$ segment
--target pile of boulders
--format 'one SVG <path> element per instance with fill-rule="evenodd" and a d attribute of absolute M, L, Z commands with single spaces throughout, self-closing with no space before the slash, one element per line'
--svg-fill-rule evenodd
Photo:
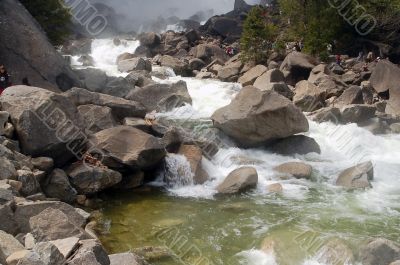
<path fill-rule="evenodd" d="M 200 184 L 209 180 L 208 174 L 202 167 L 203 151 L 202 147 L 209 145 L 204 139 L 193 138 L 185 131 L 157 122 L 146 114 L 155 110 L 168 110 L 184 104 L 191 104 L 191 98 L 187 90 L 186 83 L 181 81 L 175 84 L 160 84 L 152 83 L 143 87 L 138 87 L 129 92 L 126 98 L 95 92 L 95 89 L 74 88 L 64 93 L 55 93 L 42 88 L 23 86 L 9 87 L 0 98 L 1 109 L 0 114 L 0 214 L 0 264 L 110 264 L 114 261 L 135 260 L 140 264 L 135 255 L 127 253 L 109 257 L 99 242 L 93 229 L 94 225 L 90 214 L 76 207 L 86 206 L 91 208 L 98 201 L 97 194 L 108 189 L 129 189 L 136 188 L 153 179 L 155 172 L 164 171 L 164 160 L 168 153 L 175 153 L 185 157 L 190 164 L 194 182 Z"/>

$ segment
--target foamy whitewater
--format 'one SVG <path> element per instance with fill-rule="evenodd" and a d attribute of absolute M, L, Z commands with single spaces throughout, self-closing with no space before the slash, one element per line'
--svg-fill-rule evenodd
<path fill-rule="evenodd" d="M 314 154 L 292 157 L 277 155 L 269 152 L 262 148 L 244 149 L 226 146 L 222 146 L 212 161 L 204 159 L 203 166 L 210 176 L 212 180 L 202 185 L 192 185 L 190 180 L 176 181 L 177 184 L 168 189 L 172 196 L 213 199 L 216 192 L 215 189 L 231 171 L 243 165 L 238 165 L 237 160 L 244 160 L 257 169 L 259 176 L 259 183 L 257 189 L 251 194 L 258 203 L 267 203 L 268 197 L 267 185 L 279 182 L 283 187 L 283 197 L 274 199 L 287 203 L 291 201 L 301 201 L 305 200 L 311 189 L 326 190 L 326 198 L 323 203 L 312 206 L 321 211 L 321 215 L 333 209 L 351 219 L 356 219 L 361 222 L 369 216 L 359 214 L 360 209 L 365 209 L 372 213 L 399 218 L 400 200 L 400 135 L 374 135 L 368 131 L 359 127 L 355 124 L 337 125 L 330 123 L 324 123 L 320 124 L 310 121 L 310 130 L 306 135 L 315 139 L 321 147 L 321 154 Z M 167 80 L 153 79 L 158 82 L 166 83 L 184 80 L 187 84 L 189 92 L 193 100 L 193 106 L 185 106 L 168 113 L 160 113 L 159 116 L 165 116 L 176 119 L 208 120 L 215 110 L 228 104 L 241 88 L 240 84 L 234 83 L 226 83 L 215 80 L 201 80 L 176 76 L 171 69 L 154 68 L 158 71 L 167 71 L 170 76 Z M 118 72 L 115 62 L 118 55 L 125 52 L 134 52 L 139 45 L 138 41 L 125 41 L 119 46 L 115 46 L 112 40 L 95 40 L 92 45 L 92 56 L 95 61 L 95 67 L 102 69 L 110 75 L 124 76 L 126 74 Z M 346 168 L 369 160 L 373 161 L 375 178 L 372 182 L 373 188 L 349 193 L 333 185 L 339 173 Z M 313 181 L 301 180 L 282 180 L 275 177 L 272 169 L 278 165 L 290 161 L 303 161 L 313 166 L 316 172 Z M 242 264 L 257 265 L 277 265 L 274 255 L 253 249 L 241 252 L 237 254 L 242 260 Z M 187 169 L 188 165 L 178 156 L 172 156 L 167 160 L 171 167 L 180 161 L 182 168 Z M 312 257 L 302 265 L 325 265 Z"/>

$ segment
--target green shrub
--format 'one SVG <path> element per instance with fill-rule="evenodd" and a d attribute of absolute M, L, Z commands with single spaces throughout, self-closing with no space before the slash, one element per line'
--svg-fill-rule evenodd
<path fill-rule="evenodd" d="M 41 26 L 46 33 L 49 39 L 53 45 L 59 45 L 63 43 L 70 33 L 69 26 L 71 22 L 72 17 L 69 10 L 63 6 L 59 0 L 20 0 L 22 3 Z"/>
<path fill-rule="evenodd" d="M 276 37 L 277 29 L 268 19 L 266 11 L 266 8 L 259 6 L 254 6 L 250 11 L 244 23 L 243 30 L 240 42 L 242 55 L 241 58 L 244 62 L 250 61 L 254 61 L 257 63 L 265 63 L 267 60 L 271 52 L 275 37 Z"/>

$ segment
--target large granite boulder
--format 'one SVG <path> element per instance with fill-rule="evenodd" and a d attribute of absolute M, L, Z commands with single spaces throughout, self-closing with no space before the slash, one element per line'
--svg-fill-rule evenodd
<path fill-rule="evenodd" d="M 304 155 L 311 153 L 316 153 L 320 154 L 321 150 L 319 144 L 313 138 L 303 135 L 294 135 L 277 141 L 270 145 L 269 148 L 272 152 L 286 156 L 299 154 Z"/>
<path fill-rule="evenodd" d="M 103 106 L 111 108 L 113 116 L 118 119 L 122 120 L 127 117 L 139 117 L 144 118 L 146 114 L 146 109 L 141 103 L 134 101 L 112 96 L 99 93 L 91 92 L 85 89 L 79 88 L 73 88 L 63 94 L 70 99 L 76 106 L 87 105 L 92 105 Z"/>
<path fill-rule="evenodd" d="M 93 142 L 97 149 L 102 151 L 102 160 L 105 165 L 114 168 L 120 168 L 125 166 L 133 168 L 144 169 L 153 167 L 159 164 L 165 156 L 166 152 L 162 143 L 161 140 L 140 130 L 127 126 L 120 126 L 104 130 L 97 133 L 92 137 Z"/>
<path fill-rule="evenodd" d="M 23 153 L 33 156 L 44 156 L 53 158 L 59 165 L 70 159 L 73 155 L 68 147 L 73 141 L 79 141 L 84 138 L 77 133 L 83 128 L 83 120 L 76 107 L 70 99 L 62 94 L 57 94 L 41 88 L 24 86 L 14 86 L 7 89 L 0 98 L 2 109 L 10 113 L 12 123 L 15 128 Z"/>
<path fill-rule="evenodd" d="M 144 70 L 150 72 L 152 71 L 152 67 L 151 62 L 149 59 L 145 59 L 140 57 L 135 57 L 137 58 L 133 58 L 119 61 L 118 64 L 118 69 L 120 72 L 124 72 L 139 71 Z"/>
<path fill-rule="evenodd" d="M 190 76 L 192 71 L 191 71 L 189 67 L 189 63 L 185 61 L 178 58 L 173 57 L 169 55 L 163 55 L 160 61 L 161 66 L 168 67 L 172 68 L 177 75 L 186 76 Z"/>
<path fill-rule="evenodd" d="M 67 90 L 74 86 L 78 85 L 79 81 L 68 64 L 49 41 L 44 32 L 39 25 L 20 2 L 16 0 L 2 0 L 0 4 L 0 36 L 2 36 L 0 44 L 0 53 L 1 63 L 7 67 L 12 77 L 13 83 L 21 83 L 23 78 L 28 77 L 30 84 L 52 90 Z"/>
<path fill-rule="evenodd" d="M 394 242 L 383 238 L 379 238 L 374 240 L 373 240 L 361 249 L 360 254 L 360 258 L 363 265 L 382 265 L 391 264 L 396 261 L 400 259 L 400 246 Z"/>
<path fill-rule="evenodd" d="M 290 100 L 272 91 L 263 91 L 251 86 L 242 89 L 229 105 L 218 110 L 211 116 L 215 126 L 231 137 L 239 144 L 244 147 L 252 147 L 262 145 L 278 139 L 285 138 L 295 134 L 308 131 L 309 127 L 308 122 L 301 110 L 294 106 Z"/>

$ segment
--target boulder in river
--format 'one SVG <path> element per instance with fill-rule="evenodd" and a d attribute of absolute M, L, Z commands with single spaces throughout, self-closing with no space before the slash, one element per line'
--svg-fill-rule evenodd
<path fill-rule="evenodd" d="M 118 70 L 121 72 L 125 72 L 138 71 L 144 70 L 150 72 L 152 71 L 152 67 L 151 62 L 149 59 L 145 59 L 140 57 L 135 57 L 137 58 L 133 58 L 119 61 L 118 64 Z"/>
<path fill-rule="evenodd" d="M 258 174 L 255 168 L 251 167 L 241 167 L 231 172 L 221 184 L 217 188 L 218 193 L 223 194 L 231 194 L 245 191 L 252 188 L 256 188 L 258 181 Z"/>
<path fill-rule="evenodd" d="M 195 145 L 182 145 L 179 150 L 178 153 L 184 155 L 188 161 L 189 161 L 192 172 L 194 175 L 194 184 L 202 184 L 209 180 L 209 176 L 207 172 L 202 168 L 202 161 L 203 157 L 201 148 Z"/>
<path fill-rule="evenodd" d="M 168 67 L 172 68 L 177 75 L 186 76 L 191 76 L 191 71 L 189 65 L 189 63 L 185 61 L 175 57 L 168 55 L 163 55 L 160 61 L 161 66 Z"/>
<path fill-rule="evenodd" d="M 277 141 L 270 145 L 269 148 L 272 152 L 279 154 L 288 156 L 289 155 L 296 155 L 294 154 L 305 155 L 311 153 L 315 153 L 320 154 L 321 150 L 319 144 L 312 138 L 307 136 L 301 135 L 294 135 Z"/>
<path fill-rule="evenodd" d="M 360 254 L 360 258 L 363 265 L 383 265 L 390 264 L 400 259 L 400 245 L 396 244 L 396 243 L 386 239 L 382 238 L 378 238 L 371 241 L 366 246 L 361 249 Z"/>
<path fill-rule="evenodd" d="M 352 189 L 363 188 L 367 188 L 371 187 L 370 181 L 373 180 L 374 176 L 374 168 L 372 162 L 366 162 L 347 169 L 342 172 L 339 176 L 336 182 L 336 185 L 339 186 Z"/>
<path fill-rule="evenodd" d="M 110 261 L 110 265 L 142 265 L 142 261 L 141 258 L 133 253 L 129 252 L 125 252 L 127 253 L 122 253 L 110 255 L 109 256 Z"/>
<path fill-rule="evenodd" d="M 118 119 L 122 120 L 127 117 L 139 117 L 144 118 L 147 112 L 145 107 L 141 103 L 134 101 L 112 96 L 94 92 L 91 92 L 85 89 L 81 88 L 73 88 L 63 94 L 70 99 L 76 106 L 87 105 L 92 105 L 103 106 L 111 108 L 113 116 Z"/>
<path fill-rule="evenodd" d="M 14 86 L 7 89 L 0 98 L 2 109 L 9 112 L 20 142 L 23 153 L 33 156 L 43 156 L 52 157 L 58 164 L 62 164 L 73 156 L 68 145 L 73 141 L 79 141 L 83 139 L 82 135 L 76 134 L 84 127 L 82 118 L 73 102 L 66 96 L 62 94 L 57 94 L 41 88 L 24 86 Z"/>
<path fill-rule="evenodd" d="M 138 169 L 142 169 L 151 168 L 159 164 L 165 156 L 166 152 L 161 140 L 138 129 L 127 126 L 120 126 L 108 129 L 107 129 L 94 134 L 92 139 L 94 144 L 102 153 L 102 162 L 107 166 L 114 168 L 120 168 L 125 166 Z"/>
<path fill-rule="evenodd" d="M 169 84 L 151 84 L 146 86 L 142 88 L 138 88 L 127 96 L 127 99 L 139 102 L 145 106 L 148 113 L 155 110 L 160 111 L 170 111 L 176 107 L 180 107 L 186 104 L 192 104 L 192 99 L 188 91 L 187 87 L 186 82 L 182 81 L 178 81 L 177 83 Z"/>
<path fill-rule="evenodd" d="M 292 176 L 298 179 L 311 179 L 312 172 L 313 170 L 312 166 L 309 165 L 304 163 L 298 162 L 289 162 L 278 166 L 274 168 L 275 171 L 286 176 Z"/>
<path fill-rule="evenodd" d="M 295 134 L 308 131 L 309 127 L 308 122 L 301 110 L 294 106 L 290 100 L 272 91 L 263 91 L 251 86 L 242 89 L 229 105 L 218 110 L 211 116 L 215 126 L 231 137 L 239 144 L 244 147 L 253 147 L 269 143 L 274 140 L 288 137 Z"/>
<path fill-rule="evenodd" d="M 359 105 L 353 104 L 355 105 L 348 105 L 342 108 L 341 111 L 341 118 L 342 122 L 347 123 L 360 123 L 368 120 L 374 117 L 375 117 L 376 111 L 376 107 L 372 105 L 358 104 Z"/>

